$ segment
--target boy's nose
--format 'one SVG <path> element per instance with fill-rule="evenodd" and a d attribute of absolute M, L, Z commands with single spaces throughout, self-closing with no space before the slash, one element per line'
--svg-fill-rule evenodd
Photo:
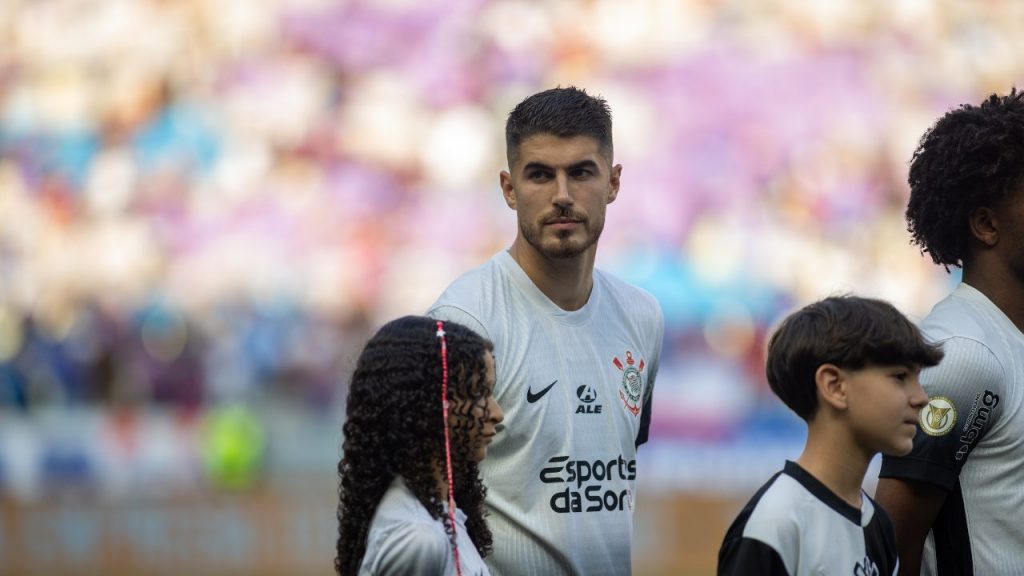
<path fill-rule="evenodd" d="M 928 395 L 923 389 L 918 378 L 914 376 L 914 385 L 911 398 L 911 405 L 918 408 L 922 408 L 928 403 L 929 399 Z"/>

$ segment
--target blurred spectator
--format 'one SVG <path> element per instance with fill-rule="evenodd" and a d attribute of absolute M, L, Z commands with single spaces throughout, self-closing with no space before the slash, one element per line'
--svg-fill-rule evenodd
<path fill-rule="evenodd" d="M 615 111 L 628 185 L 610 217 L 602 265 L 657 294 L 665 309 L 669 339 L 660 401 L 653 431 L 668 438 L 729 438 L 772 419 L 759 366 L 764 333 L 791 307 L 834 292 L 853 291 L 888 299 L 914 317 L 947 290 L 907 240 L 902 221 L 906 160 L 928 119 L 969 95 L 1007 89 L 1024 68 L 1024 39 L 1012 28 L 1023 12 L 1018 3 L 819 3 L 653 2 L 572 1 L 547 4 L 516 0 L 403 2 L 268 0 L 262 2 L 15 0 L 0 16 L 0 287 L 0 410 L 19 412 L 90 407 L 122 413 L 166 408 L 188 416 L 224 404 L 288 404 L 321 414 L 342 402 L 354 354 L 376 324 L 424 308 L 454 276 L 497 250 L 510 233 L 494 175 L 503 163 L 500 126 L 512 103 L 539 88 L 577 83 L 607 98 Z M 729 392 L 708 400 L 709 389 Z"/>

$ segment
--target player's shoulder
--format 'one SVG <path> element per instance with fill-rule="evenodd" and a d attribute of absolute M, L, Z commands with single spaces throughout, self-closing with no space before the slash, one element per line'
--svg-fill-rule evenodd
<path fill-rule="evenodd" d="M 505 301 L 501 294 L 504 288 L 506 274 L 497 255 L 478 266 L 463 273 L 450 284 L 427 310 L 426 315 L 430 317 L 462 324 L 492 340 L 494 336 L 488 328 L 494 321 L 493 315 L 501 312 L 501 308 L 494 306 L 496 302 Z"/>
<path fill-rule="evenodd" d="M 503 274 L 503 270 L 496 255 L 475 267 L 464 272 L 450 283 L 430 308 L 430 310 L 444 305 L 456 305 L 462 307 L 471 307 L 486 300 L 489 296 L 493 287 L 500 284 L 499 280 Z"/>
<path fill-rule="evenodd" d="M 985 340 L 985 331 L 980 317 L 974 308 L 967 302 L 962 299 L 948 297 L 935 305 L 931 311 L 920 323 L 920 328 L 929 339 L 940 342 L 953 337 L 961 337 L 969 339 Z"/>
<path fill-rule="evenodd" d="M 659 302 L 654 295 L 645 289 L 629 282 L 606 270 L 594 268 L 594 278 L 596 283 L 600 283 L 611 296 L 613 301 L 623 305 L 642 309 L 654 315 L 661 316 L 662 312 Z"/>
<path fill-rule="evenodd" d="M 1006 323 L 1005 315 L 983 293 L 968 285 L 962 283 L 935 305 L 929 313 L 920 323 L 920 327 L 926 336 L 933 341 L 941 342 L 951 338 L 960 338 L 964 340 L 971 340 L 987 345 L 999 340 L 1002 336 L 1001 331 Z"/>
<path fill-rule="evenodd" d="M 1002 380 L 1006 374 L 1005 364 L 1008 360 L 1004 334 L 998 332 L 998 324 L 994 324 L 991 317 L 992 313 L 986 306 L 987 300 L 981 302 L 967 298 L 955 292 L 934 307 L 921 323 L 921 330 L 930 341 L 941 345 L 944 355 L 943 359 L 938 366 L 926 368 L 921 381 L 927 386 L 947 379 L 958 388 L 962 386 L 963 374 L 972 374 L 971 381 L 981 386 L 991 386 Z"/>

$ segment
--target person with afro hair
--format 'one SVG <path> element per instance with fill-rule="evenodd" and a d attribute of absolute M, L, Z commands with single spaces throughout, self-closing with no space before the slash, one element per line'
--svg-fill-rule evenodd
<path fill-rule="evenodd" d="M 905 456 L 883 458 L 876 498 L 893 519 L 901 558 L 901 574 L 945 574 L 1024 575 L 1024 459 L 1024 197 L 1024 94 L 1014 89 L 1007 96 L 991 95 L 979 105 L 963 105 L 943 115 L 923 136 L 913 156 L 909 173 L 910 197 L 905 217 L 914 242 L 939 265 L 962 268 L 962 282 L 924 318 L 920 328 L 933 342 L 941 344 L 946 356 L 939 366 L 922 371 L 921 382 L 931 399 L 921 413 L 912 452 Z"/>
<path fill-rule="evenodd" d="M 493 537 L 484 519 L 483 503 L 486 492 L 478 473 L 478 462 L 486 456 L 488 446 L 504 413 L 493 397 L 495 377 L 492 343 L 460 324 L 407 315 L 385 325 L 365 344 L 350 382 L 343 433 L 343 455 L 338 465 L 340 480 L 338 511 L 339 531 L 334 569 L 341 575 L 490 575 L 482 559 L 490 552 Z"/>

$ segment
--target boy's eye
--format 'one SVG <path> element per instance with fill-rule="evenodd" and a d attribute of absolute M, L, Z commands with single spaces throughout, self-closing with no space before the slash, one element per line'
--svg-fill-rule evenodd
<path fill-rule="evenodd" d="M 904 371 L 903 371 L 892 374 L 894 377 L 902 382 L 903 381 L 904 381 L 909 377 L 909 373 Z"/>

